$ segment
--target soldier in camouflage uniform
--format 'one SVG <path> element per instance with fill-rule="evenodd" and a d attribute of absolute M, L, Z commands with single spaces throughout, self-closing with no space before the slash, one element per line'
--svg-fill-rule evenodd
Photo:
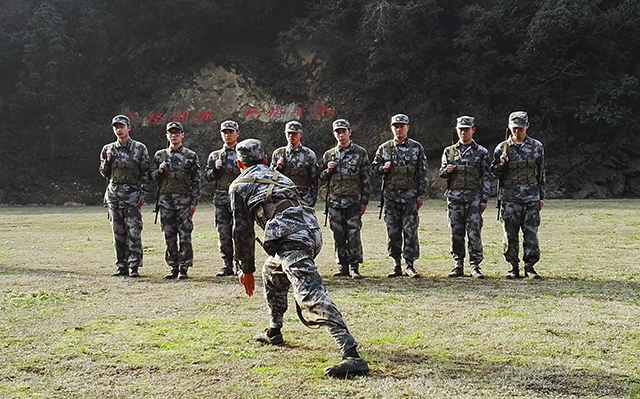
<path fill-rule="evenodd" d="M 147 149 L 145 145 L 130 138 L 131 127 L 129 118 L 124 115 L 117 115 L 112 120 L 113 131 L 117 138 L 115 142 L 106 145 L 102 148 L 100 156 L 100 174 L 109 180 L 104 199 L 105 204 L 109 209 L 109 217 L 111 224 L 115 246 L 117 271 L 113 276 L 124 276 L 139 277 L 138 269 L 142 267 L 143 253 L 142 249 L 141 232 L 143 227 L 141 209 L 148 195 L 148 190 L 150 161 Z"/>
<path fill-rule="evenodd" d="M 475 131 L 475 119 L 470 116 L 462 116 L 457 119 L 456 131 L 459 141 L 444 150 L 441 161 L 440 177 L 447 180 L 447 191 L 445 192 L 452 244 L 451 249 L 455 264 L 454 269 L 449 273 L 449 277 L 457 277 L 464 276 L 465 234 L 468 238 L 468 246 L 470 265 L 470 275 L 475 278 L 484 279 L 479 266 L 483 259 L 483 249 L 481 237 L 481 231 L 483 224 L 482 215 L 486 208 L 491 186 L 490 161 L 489 154 L 486 148 L 477 144 L 473 139 Z"/>
<path fill-rule="evenodd" d="M 370 162 L 366 150 L 351 142 L 351 133 L 349 122 L 344 119 L 339 119 L 333 122 L 333 133 L 338 145 L 324 153 L 321 167 L 320 180 L 327 183 L 327 209 L 330 226 L 334 236 L 336 259 L 340 269 L 333 277 L 350 276 L 355 279 L 362 279 L 358 265 L 363 262 L 363 252 L 360 232 L 362 225 L 362 217 L 368 204 L 370 191 Z"/>
<path fill-rule="evenodd" d="M 157 151 L 153 159 L 152 177 L 158 185 L 158 204 L 162 229 L 166 246 L 165 260 L 171 271 L 164 278 L 169 279 L 188 279 L 188 268 L 193 266 L 193 253 L 191 235 L 193 228 L 192 217 L 195 212 L 199 196 L 200 180 L 200 172 L 198 156 L 195 152 L 183 146 L 184 130 L 181 122 L 169 122 L 166 127 L 166 136 L 170 144 L 169 148 Z"/>
<path fill-rule="evenodd" d="M 374 172 L 383 176 L 384 217 L 388 237 L 387 244 L 388 254 L 394 261 L 394 269 L 387 277 L 402 276 L 401 259 L 405 258 L 407 275 L 418 279 L 414 263 L 420 256 L 418 233 L 419 218 L 418 211 L 423 204 L 426 195 L 427 175 L 427 160 L 423 146 L 419 142 L 408 138 L 409 124 L 408 115 L 398 114 L 391 118 L 390 128 L 393 134 L 394 138 L 380 145 L 376 152 L 372 165 Z"/>
<path fill-rule="evenodd" d="M 267 160 L 260 140 L 248 139 L 237 144 L 238 164 L 243 173 L 230 186 L 231 203 L 233 211 L 233 235 L 236 252 L 241 267 L 240 280 L 249 296 L 254 292 L 255 252 L 255 238 L 254 221 L 264 230 L 263 247 L 269 256 L 262 269 L 266 298 L 270 312 L 269 328 L 255 337 L 258 342 L 275 345 L 284 345 L 281 331 L 283 316 L 287 309 L 287 291 L 292 285 L 296 305 L 318 317 L 315 323 L 323 325 L 339 347 L 343 355 L 343 360 L 335 366 L 325 369 L 325 374 L 336 377 L 344 377 L 368 373 L 368 364 L 357 354 L 357 344 L 348 330 L 344 319 L 326 292 L 314 261 L 322 246 L 321 232 L 313 210 L 302 202 L 293 181 L 284 175 L 267 167 Z"/>
<path fill-rule="evenodd" d="M 533 266 L 539 261 L 540 257 L 538 238 L 538 229 L 540 222 L 540 211 L 543 207 L 546 184 L 546 162 L 542 143 L 528 136 L 527 131 L 529 127 L 527 112 L 519 111 L 510 114 L 508 127 L 510 135 L 508 139 L 498 145 L 494 151 L 491 169 L 494 176 L 500 180 L 498 199 L 500 203 L 500 218 L 503 228 L 504 235 L 503 242 L 505 259 L 512 267 L 505 278 L 510 279 L 519 279 L 519 230 L 523 232 L 523 250 L 524 276 L 534 279 L 540 279 Z"/>
<path fill-rule="evenodd" d="M 271 168 L 279 171 L 287 176 L 295 183 L 303 201 L 310 207 L 314 207 L 317 201 L 318 189 L 318 169 L 317 160 L 315 152 L 300 143 L 303 132 L 302 124 L 297 121 L 289 121 L 285 127 L 285 136 L 289 144 L 285 147 L 281 147 L 275 150 L 272 155 Z"/>
<path fill-rule="evenodd" d="M 228 120 L 221 123 L 220 130 L 220 135 L 224 144 L 222 148 L 209 154 L 204 175 L 205 180 L 215 183 L 214 199 L 214 221 L 219 237 L 219 250 L 224 263 L 217 276 L 221 277 L 235 275 L 234 266 L 232 230 L 232 215 L 228 190 L 230 183 L 241 173 L 237 166 L 236 144 L 240 133 L 237 122 Z"/>

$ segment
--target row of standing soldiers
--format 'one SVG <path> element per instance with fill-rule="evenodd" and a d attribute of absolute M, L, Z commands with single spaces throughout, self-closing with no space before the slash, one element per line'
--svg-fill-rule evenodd
<path fill-rule="evenodd" d="M 332 125 L 336 146 L 325 152 L 319 163 L 313 150 L 301 144 L 303 128 L 299 121 L 290 121 L 285 127 L 286 146 L 275 149 L 269 166 L 290 178 L 296 186 L 302 201 L 312 208 L 317 202 L 319 181 L 326 185 L 325 226 L 328 219 L 333 234 L 338 270 L 334 277 L 362 278 L 359 267 L 363 260 L 361 236 L 362 218 L 370 199 L 370 171 L 382 177 L 382 207 L 387 234 L 387 250 L 394 263 L 389 277 L 407 276 L 419 278 L 414 262 L 420 257 L 418 234 L 419 212 L 427 193 L 427 159 L 423 146 L 408 136 L 410 126 L 408 115 L 398 114 L 391 118 L 390 128 L 393 138 L 379 146 L 371 163 L 364 148 L 352 142 L 349 122 L 344 119 L 335 120 Z M 491 190 L 491 174 L 499 179 L 498 192 L 499 215 L 504 231 L 504 257 L 511 267 L 507 275 L 509 279 L 520 278 L 519 231 L 523 232 L 524 277 L 540 278 L 533 268 L 540 258 L 537 234 L 545 187 L 545 159 L 542 143 L 526 135 L 529 125 L 527 112 L 517 111 L 509 115 L 508 138 L 497 146 L 490 161 L 488 150 L 474 141 L 475 121 L 470 115 L 457 118 L 456 130 L 459 140 L 444 150 L 438 175 L 447 180 L 447 208 L 451 234 L 451 251 L 455 264 L 450 277 L 464 276 L 465 246 L 468 246 L 470 277 L 484 278 L 480 270 L 483 254 L 481 235 L 484 213 Z M 158 150 L 150 161 L 145 145 L 130 138 L 131 124 L 126 116 L 118 115 L 111 121 L 117 140 L 102 148 L 100 171 L 109 181 L 105 196 L 113 232 L 116 256 L 117 275 L 138 276 L 138 268 L 142 266 L 141 219 L 140 209 L 148 194 L 149 176 L 158 186 L 157 211 L 160 217 L 166 245 L 165 260 L 171 269 L 166 278 L 186 279 L 189 267 L 193 266 L 193 253 L 191 241 L 192 219 L 199 197 L 201 175 L 197 154 L 182 145 L 185 130 L 179 122 L 168 122 L 166 132 L 169 148 Z M 209 154 L 204 174 L 205 180 L 214 183 L 215 222 L 223 265 L 217 277 L 236 275 L 239 269 L 233 243 L 233 215 L 228 188 L 239 174 L 236 149 L 240 132 L 237 122 L 225 121 L 219 128 L 224 147 Z M 406 261 L 404 274 L 402 268 L 402 258 Z"/>
<path fill-rule="evenodd" d="M 369 373 L 368 363 L 358 354 L 356 341 L 348 330 L 345 320 L 325 290 L 314 260 L 322 246 L 321 232 L 313 209 L 318 193 L 318 178 L 327 184 L 326 212 L 333 232 L 339 272 L 335 275 L 362 278 L 358 268 L 362 261 L 361 220 L 369 201 L 370 169 L 383 176 L 383 206 L 388 239 L 388 253 L 395 263 L 390 277 L 402 276 L 401 258 L 405 259 L 407 276 L 419 277 L 413 262 L 420 257 L 417 234 L 418 212 L 426 196 L 427 161 L 422 144 L 408 138 L 409 118 L 402 113 L 391 117 L 392 139 L 380 145 L 371 165 L 366 150 L 352 142 L 349 122 L 343 119 L 334 120 L 333 132 L 337 145 L 323 154 L 319 174 L 315 153 L 300 144 L 302 125 L 296 121 L 289 122 L 284 129 L 289 145 L 275 150 L 269 168 L 261 141 L 249 138 L 237 144 L 239 130 L 236 121 L 226 121 L 220 126 L 224 147 L 209 154 L 204 177 L 216 183 L 215 216 L 224 264 L 219 276 L 237 274 L 249 297 L 254 293 L 255 251 L 255 224 L 264 230 L 262 245 L 269 256 L 262 268 L 263 283 L 269 311 L 269 327 L 253 338 L 262 344 L 283 345 L 282 327 L 288 292 L 292 287 L 299 318 L 307 325 L 324 326 L 342 352 L 342 361 L 324 370 L 327 376 L 345 378 Z M 480 278 L 482 216 L 489 194 L 491 173 L 500 179 L 500 216 L 505 232 L 505 259 L 512 265 L 507 278 L 519 278 L 518 235 L 523 230 L 525 276 L 540 278 L 532 268 L 539 258 L 537 233 L 544 196 L 545 178 L 544 150 L 540 142 L 527 136 L 528 118 L 526 112 L 514 112 L 508 117 L 510 137 L 498 146 L 490 164 L 487 150 L 472 139 L 475 129 L 474 117 L 458 117 L 456 129 L 460 141 L 444 150 L 439 176 L 448 180 L 447 198 L 455 266 L 449 277 L 463 276 L 466 233 L 469 243 L 471 275 Z M 197 154 L 183 146 L 184 129 L 179 122 L 170 122 L 166 128 L 170 147 L 156 152 L 151 166 L 145 145 L 129 138 L 130 122 L 126 116 L 117 115 L 111 123 L 118 140 L 102 148 L 100 171 L 110 181 L 105 195 L 113 230 L 119 275 L 137 276 L 142 260 L 140 208 L 146 199 L 149 176 L 158 182 L 158 204 L 167 248 L 165 258 L 172 271 L 165 278 L 185 278 L 193 260 L 190 237 L 192 226 L 191 220 L 198 201 L 200 177 Z M 301 311 L 312 313 L 316 320 L 307 321 Z"/>

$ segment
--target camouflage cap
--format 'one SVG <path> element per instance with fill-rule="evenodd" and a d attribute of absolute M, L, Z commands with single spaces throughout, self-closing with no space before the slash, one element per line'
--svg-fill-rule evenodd
<path fill-rule="evenodd" d="M 393 116 L 392 116 L 391 120 L 390 125 L 399 124 L 409 124 L 409 118 L 407 115 L 403 114 L 397 114 Z"/>
<path fill-rule="evenodd" d="M 265 156 L 263 145 L 261 141 L 256 139 L 245 139 L 237 144 L 236 148 L 237 158 L 239 161 L 246 165 L 256 161 L 262 161 Z"/>
<path fill-rule="evenodd" d="M 349 122 L 345 119 L 338 119 L 334 121 L 332 125 L 333 127 L 333 131 L 344 128 L 345 129 L 349 130 L 350 128 Z"/>
<path fill-rule="evenodd" d="M 172 121 L 173 122 L 169 122 L 166 126 L 166 131 L 168 132 L 170 129 L 175 128 L 179 129 L 181 132 L 185 132 L 184 131 L 182 124 L 180 122 Z"/>
<path fill-rule="evenodd" d="M 471 128 L 475 127 L 475 118 L 470 116 L 462 116 L 457 118 L 457 121 L 456 128 Z"/>
<path fill-rule="evenodd" d="M 515 111 L 517 112 L 512 112 L 509 117 L 509 125 L 508 125 L 511 129 L 511 127 L 524 128 L 528 123 L 528 116 L 526 112 L 522 111 Z"/>
<path fill-rule="evenodd" d="M 286 124 L 285 129 L 285 133 L 302 133 L 303 129 L 302 125 L 300 122 L 296 121 L 291 121 Z"/>
<path fill-rule="evenodd" d="M 116 115 L 112 120 L 112 126 L 116 124 L 117 123 L 130 126 L 130 119 L 125 115 Z"/>
<path fill-rule="evenodd" d="M 230 120 L 228 120 L 223 122 L 222 122 L 220 126 L 220 130 L 221 132 L 224 130 L 230 129 L 231 130 L 237 131 L 239 130 L 238 123 L 234 121 Z"/>

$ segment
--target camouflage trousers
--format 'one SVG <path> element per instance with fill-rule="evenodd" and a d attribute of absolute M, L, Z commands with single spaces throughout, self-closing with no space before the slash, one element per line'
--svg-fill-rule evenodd
<path fill-rule="evenodd" d="M 283 317 L 288 307 L 287 297 L 289 288 L 293 287 L 294 299 L 303 310 L 328 321 L 324 325 L 326 330 L 331 336 L 344 355 L 348 350 L 356 347 L 357 343 L 347 328 L 345 320 L 329 296 L 322 283 L 322 279 L 317 270 L 314 261 L 322 246 L 322 235 L 319 229 L 299 231 L 277 242 L 279 247 L 276 255 L 268 257 L 263 266 L 262 272 L 265 291 L 265 297 L 269 308 L 270 316 L 269 328 L 283 328 Z"/>
<path fill-rule="evenodd" d="M 412 262 L 418 259 L 420 254 L 418 235 L 419 216 L 418 214 L 417 201 L 411 201 L 404 203 L 389 200 L 385 198 L 384 209 L 384 218 L 387 234 L 387 250 L 390 257 L 398 261 L 402 256 L 407 262 Z"/>
<path fill-rule="evenodd" d="M 503 228 L 503 247 L 504 257 L 507 262 L 512 265 L 518 265 L 519 261 L 519 231 L 522 230 L 523 236 L 523 259 L 525 266 L 532 266 L 540 260 L 540 253 L 537 233 L 540 222 L 540 209 L 538 201 L 525 203 L 521 203 L 507 202 L 503 201 L 501 205 L 500 214 L 500 218 Z"/>
<path fill-rule="evenodd" d="M 232 228 L 233 226 L 233 217 L 230 205 L 231 204 L 221 205 L 216 204 L 214 208 L 214 223 L 218 233 L 218 243 L 219 251 L 223 260 L 225 267 L 232 269 L 234 256 Z"/>
<path fill-rule="evenodd" d="M 165 258 L 166 264 L 173 269 L 190 268 L 193 264 L 193 253 L 191 235 L 193 228 L 192 218 L 190 214 L 190 207 L 185 207 L 174 209 L 168 209 L 160 206 L 160 212 L 161 226 L 164 236 L 166 247 Z"/>
<path fill-rule="evenodd" d="M 447 208 L 451 237 L 451 253 L 457 265 L 462 265 L 465 257 L 465 235 L 468 240 L 468 248 L 470 265 L 479 265 L 483 259 L 483 246 L 481 238 L 481 232 L 483 225 L 483 218 L 480 209 L 480 199 L 467 202 L 454 202 L 448 201 Z"/>
<path fill-rule="evenodd" d="M 116 267 L 121 268 L 142 267 L 143 254 L 141 237 L 141 233 L 143 225 L 141 211 L 138 206 L 131 206 L 122 208 L 109 208 L 109 217 L 112 229 L 116 256 Z"/>
<path fill-rule="evenodd" d="M 358 204 L 347 208 L 337 208 L 329 207 L 329 217 L 330 227 L 333 233 L 336 257 L 336 262 L 341 265 L 346 266 L 363 263 L 363 252 L 361 238 L 361 232 L 362 222 L 360 212 L 360 205 Z"/>

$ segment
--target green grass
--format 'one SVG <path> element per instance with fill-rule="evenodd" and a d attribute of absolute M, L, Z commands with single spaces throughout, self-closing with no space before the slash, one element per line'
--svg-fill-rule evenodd
<path fill-rule="evenodd" d="M 316 262 L 329 292 L 344 315 L 372 370 L 370 376 L 347 381 L 324 378 L 322 370 L 338 361 L 339 352 L 325 331 L 307 329 L 297 320 L 292 299 L 284 322 L 285 347 L 264 347 L 253 342 L 252 336 L 266 327 L 268 318 L 259 277 L 257 293 L 248 299 L 235 279 L 215 279 L 220 263 L 210 205 L 200 206 L 195 216 L 194 242 L 195 264 L 187 281 L 164 281 L 163 244 L 159 226 L 154 224 L 150 206 L 143 208 L 145 259 L 141 279 L 113 278 L 113 250 L 106 212 L 100 207 L 0 207 L 0 398 L 485 398 L 640 398 L 640 241 L 640 200 L 546 201 L 540 228 L 541 261 L 535 269 L 545 278 L 541 281 L 508 281 L 503 278 L 508 268 L 501 255 L 501 227 L 495 220 L 495 208 L 488 207 L 483 234 L 485 257 L 482 267 L 487 280 L 451 279 L 445 277 L 452 267 L 444 202 L 431 200 L 421 211 L 421 257 L 416 265 L 423 279 L 386 279 L 393 265 L 386 256 L 384 227 L 373 205 L 364 218 L 363 241 L 366 261 L 361 268 L 365 280 L 335 280 L 330 277 L 336 270 L 331 232 L 323 227 L 325 245 Z M 258 251 L 258 263 L 266 257 Z"/>

